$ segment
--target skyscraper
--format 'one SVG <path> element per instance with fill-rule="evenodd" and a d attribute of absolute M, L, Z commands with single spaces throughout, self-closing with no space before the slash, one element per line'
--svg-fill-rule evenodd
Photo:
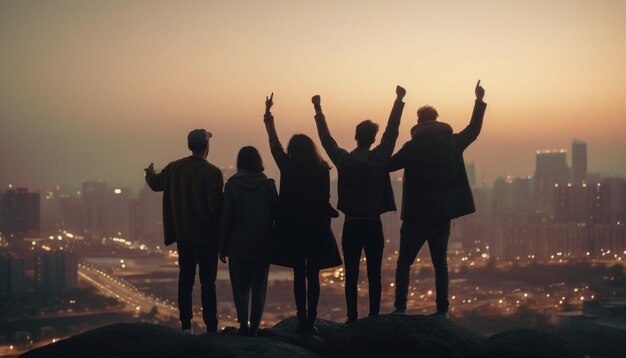
<path fill-rule="evenodd" d="M 582 141 L 574 139 L 572 143 L 572 183 L 577 184 L 587 180 L 587 144 Z"/>
<path fill-rule="evenodd" d="M 569 169 L 566 162 L 566 151 L 563 149 L 559 150 L 538 150 L 536 153 L 536 166 L 534 180 L 535 201 L 537 209 L 549 215 L 552 214 L 553 204 L 553 189 L 555 184 L 560 184 L 567 183 L 569 178 Z"/>
<path fill-rule="evenodd" d="M 107 189 L 106 184 L 102 181 L 85 181 L 83 184 L 82 196 L 83 206 L 83 228 L 87 234 L 97 237 L 106 233 L 108 225 L 107 208 Z"/>
<path fill-rule="evenodd" d="M 3 203 L 4 227 L 3 232 L 5 236 L 21 239 L 26 238 L 40 237 L 40 195 L 38 191 L 28 188 L 7 189 L 2 199 Z"/>
<path fill-rule="evenodd" d="M 52 252 L 41 252 L 35 253 L 33 261 L 35 283 L 38 288 L 44 290 L 59 290 L 67 288 L 76 287 L 77 281 L 78 258 L 76 254 L 71 252 L 54 251 Z"/>

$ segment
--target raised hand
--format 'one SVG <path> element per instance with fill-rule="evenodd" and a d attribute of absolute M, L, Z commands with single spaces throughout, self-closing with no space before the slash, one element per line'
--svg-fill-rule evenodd
<path fill-rule="evenodd" d="M 476 99 L 482 101 L 484 97 L 485 93 L 484 87 L 480 86 L 480 81 L 479 79 L 476 85 L 475 90 Z"/>
<path fill-rule="evenodd" d="M 145 174 L 150 173 L 151 173 L 151 174 L 155 172 L 154 168 L 154 164 L 153 163 L 149 163 L 151 164 L 146 168 L 143 170 L 147 173 Z"/>
<path fill-rule="evenodd" d="M 273 91 L 270 96 L 271 97 L 267 97 L 266 95 L 265 106 L 265 113 L 267 114 L 269 113 L 271 108 L 273 105 Z"/>
<path fill-rule="evenodd" d="M 317 107 L 321 105 L 321 99 L 320 95 L 314 95 L 311 100 L 313 104 L 313 105 Z"/>
<path fill-rule="evenodd" d="M 401 100 L 402 99 L 404 98 L 406 94 L 406 90 L 402 87 L 398 85 L 396 88 L 397 99 Z"/>

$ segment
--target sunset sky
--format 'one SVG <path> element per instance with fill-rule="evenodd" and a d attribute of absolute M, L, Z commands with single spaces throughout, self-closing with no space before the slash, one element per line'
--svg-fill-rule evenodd
<path fill-rule="evenodd" d="M 354 148 L 354 126 L 367 117 L 384 127 L 399 83 L 408 90 L 397 149 L 407 140 L 419 106 L 430 103 L 457 132 L 463 129 L 471 115 L 476 80 L 482 79 L 488 105 L 482 134 L 464 155 L 467 162 L 475 161 L 478 176 L 490 182 L 500 175 L 533 175 L 535 149 L 567 148 L 568 152 L 573 138 L 588 142 L 589 170 L 626 177 L 626 1 L 269 1 L 134 1 L 0 1 L 0 186 L 14 185 L 50 188 L 56 183 L 77 190 L 82 180 L 102 179 L 111 185 L 142 186 L 143 168 L 153 161 L 158 169 L 187 153 L 186 134 L 192 128 L 205 128 L 213 132 L 209 160 L 222 168 L 234 164 L 238 148 L 252 144 L 261 150 L 269 176 L 279 175 L 270 155 L 262 120 L 264 97 L 274 91 L 274 113 L 280 138 L 285 144 L 293 133 L 306 133 L 318 143 L 310 96 L 319 93 L 332 132 L 342 147 Z"/>

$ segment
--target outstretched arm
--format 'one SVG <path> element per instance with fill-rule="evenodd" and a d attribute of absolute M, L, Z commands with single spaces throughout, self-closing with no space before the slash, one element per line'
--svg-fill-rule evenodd
<path fill-rule="evenodd" d="M 477 138 L 480 133 L 487 104 L 483 100 L 485 94 L 485 90 L 480 84 L 480 79 L 476 85 L 475 90 L 476 98 L 472 115 L 469 125 L 455 136 L 457 145 L 461 151 L 465 150 Z"/>
<path fill-rule="evenodd" d="M 312 96 L 312 101 L 316 113 L 314 118 L 315 118 L 318 134 L 323 147 L 333 163 L 338 166 L 348 157 L 348 153 L 344 148 L 340 148 L 330 133 L 326 120 L 321 108 L 321 99 L 319 95 Z"/>
<path fill-rule="evenodd" d="M 163 191 L 164 181 L 164 172 L 166 171 L 167 167 L 164 170 L 157 174 L 154 169 L 154 164 L 150 163 L 148 167 L 144 169 L 145 171 L 145 179 L 148 185 L 153 191 L 158 192 Z"/>
<path fill-rule="evenodd" d="M 398 135 L 399 135 L 399 127 L 404 106 L 403 98 L 406 94 L 406 90 L 402 87 L 398 85 L 396 88 L 396 99 L 394 102 L 385 131 L 382 136 L 380 144 L 371 151 L 381 154 L 380 155 L 384 158 L 389 158 L 393 153 Z"/>
<path fill-rule="evenodd" d="M 270 110 L 273 105 L 273 91 L 271 96 L 266 98 L 265 105 L 264 122 L 268 136 L 272 155 L 280 170 L 286 165 L 288 160 L 288 156 L 284 150 L 279 140 L 275 126 L 274 118 Z"/>

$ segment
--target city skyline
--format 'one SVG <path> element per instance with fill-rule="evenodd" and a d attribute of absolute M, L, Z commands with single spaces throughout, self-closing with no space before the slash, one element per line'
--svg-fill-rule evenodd
<path fill-rule="evenodd" d="M 626 24 L 620 19 L 626 8 L 622 1 L 571 1 L 508 3 L 489 1 L 474 4 L 458 1 L 446 4 L 431 2 L 322 2 L 308 5 L 280 1 L 267 3 L 243 2 L 237 4 L 194 2 L 181 5 L 147 2 L 100 4 L 71 2 L 63 3 L 31 4 L 22 2 L 3 2 L 0 6 L 0 78 L 0 188 L 14 182 L 34 187 L 78 186 L 82 180 L 101 179 L 140 187 L 144 168 L 152 161 L 158 169 L 172 160 L 187 155 L 185 136 L 190 129 L 201 127 L 214 132 L 209 160 L 223 168 L 233 163 L 238 149 L 246 144 L 256 146 L 267 163 L 268 173 L 276 177 L 262 126 L 263 99 L 273 90 L 278 131 L 284 141 L 293 133 L 302 132 L 316 140 L 310 96 L 320 93 L 333 135 L 344 148 L 354 148 L 354 125 L 367 117 L 383 125 L 391 105 L 396 83 L 407 87 L 406 108 L 396 149 L 408 139 L 409 128 L 415 123 L 415 109 L 426 103 L 433 104 L 457 132 L 466 125 L 472 107 L 474 83 L 481 78 L 489 105 L 480 141 L 467 152 L 466 159 L 478 163 L 477 178 L 492 182 L 498 174 L 518 176 L 531 172 L 534 149 L 569 148 L 569 139 L 583 137 L 593 150 L 589 152 L 590 171 L 626 176 L 624 129 L 626 80 L 622 64 L 626 62 Z"/>

